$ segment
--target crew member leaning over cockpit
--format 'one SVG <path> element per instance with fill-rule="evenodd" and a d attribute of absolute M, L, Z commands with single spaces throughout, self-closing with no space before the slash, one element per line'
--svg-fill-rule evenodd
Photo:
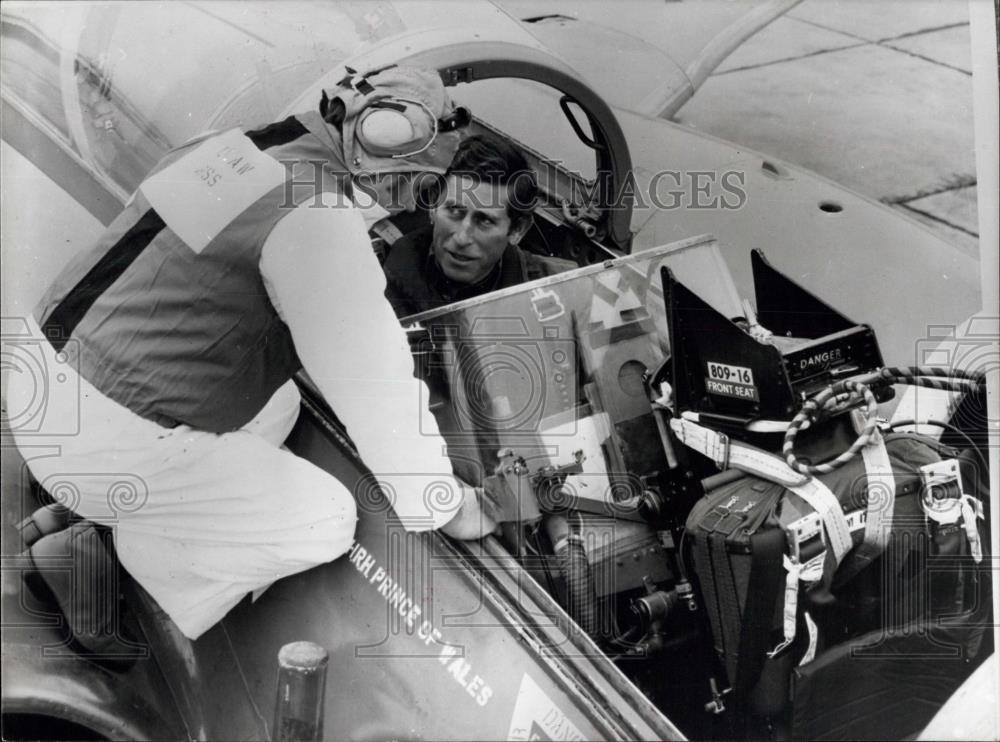
<path fill-rule="evenodd" d="M 299 399 L 290 377 L 303 366 L 348 430 L 365 463 L 388 487 L 396 514 L 410 531 L 439 528 L 458 538 L 478 537 L 496 526 L 481 510 L 477 491 L 455 480 L 450 504 L 423 491 L 450 476 L 451 466 L 429 417 L 420 425 L 421 394 L 404 332 L 383 296 L 385 282 L 366 232 L 373 223 L 415 202 L 410 186 L 420 172 L 444 173 L 459 143 L 457 129 L 469 115 L 453 107 L 436 72 L 393 66 L 369 75 L 350 73 L 315 110 L 251 132 L 236 129 L 205 135 L 171 152 L 156 166 L 95 246 L 62 272 L 32 318 L 51 367 L 79 370 L 80 407 L 61 411 L 79 417 L 79 435 L 46 440 L 42 434 L 19 440 L 29 467 L 39 482 L 57 474 L 73 479 L 80 496 L 71 506 L 83 519 L 106 517 L 109 489 L 123 472 L 142 482 L 138 506 L 118 510 L 113 532 L 120 562 L 190 639 L 200 636 L 249 593 L 275 580 L 337 558 L 352 542 L 357 518 L 353 493 L 317 466 L 279 447 L 295 422 Z M 90 627 L 75 637 L 84 648 L 101 653 L 114 638 L 111 615 L 78 615 L 108 611 L 108 595 L 71 605 L 72 582 L 66 572 L 43 570 L 38 575 L 76 627 Z M 86 523 L 41 538 L 29 551 L 37 565 L 81 547 Z M 26 409 L 35 388 L 11 376 L 10 404 Z M 50 443 L 61 454 L 41 457 L 32 452 Z M 358 179 L 372 174 L 366 189 Z"/>

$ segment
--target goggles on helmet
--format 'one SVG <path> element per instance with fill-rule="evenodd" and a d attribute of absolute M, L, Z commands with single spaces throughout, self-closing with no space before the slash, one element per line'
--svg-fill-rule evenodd
<path fill-rule="evenodd" d="M 345 160 L 352 171 L 393 172 L 423 170 L 444 173 L 461 137 L 455 132 L 472 121 L 468 109 L 453 106 L 438 75 L 431 70 L 391 66 L 361 75 L 348 67 L 348 75 L 337 84 L 342 89 L 333 96 L 344 102 L 345 112 L 343 131 Z"/>
<path fill-rule="evenodd" d="M 434 116 L 429 107 L 421 101 L 405 98 L 393 98 L 374 101 L 360 115 L 357 127 L 357 136 L 364 148 L 373 155 L 395 159 L 406 159 L 424 152 L 429 148 L 440 133 L 451 132 L 468 125 L 471 121 L 471 115 L 467 108 L 458 107 L 445 116 L 439 118 Z M 404 113 L 408 105 L 418 107 L 426 116 L 428 127 L 423 133 L 416 131 L 411 118 Z"/>

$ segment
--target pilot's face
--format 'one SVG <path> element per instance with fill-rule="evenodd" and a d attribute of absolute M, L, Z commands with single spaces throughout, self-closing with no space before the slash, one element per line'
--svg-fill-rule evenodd
<path fill-rule="evenodd" d="M 527 229 L 527 224 L 515 226 L 507 212 L 508 193 L 505 185 L 493 185 L 487 182 L 476 183 L 471 179 L 448 175 L 441 199 L 432 213 L 434 256 L 442 272 L 451 280 L 463 284 L 474 284 L 487 276 L 500 259 L 509 244 L 517 244 Z"/>

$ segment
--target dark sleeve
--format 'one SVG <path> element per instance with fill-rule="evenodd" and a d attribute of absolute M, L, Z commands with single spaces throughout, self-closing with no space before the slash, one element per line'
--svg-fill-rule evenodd
<path fill-rule="evenodd" d="M 405 294 L 402 290 L 398 282 L 398 276 L 386 270 L 385 273 L 386 280 L 385 297 L 390 303 L 395 314 L 400 319 L 413 313 L 408 307 Z"/>
<path fill-rule="evenodd" d="M 431 231 L 429 226 L 402 237 L 393 244 L 382 267 L 386 278 L 385 296 L 399 319 L 421 311 L 427 302 L 430 291 L 425 278 L 423 268 L 430 245 Z"/>

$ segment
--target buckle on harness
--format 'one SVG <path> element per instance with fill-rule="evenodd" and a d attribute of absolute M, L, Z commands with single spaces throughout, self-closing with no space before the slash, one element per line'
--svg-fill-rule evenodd
<path fill-rule="evenodd" d="M 956 524 L 962 516 L 962 504 L 965 500 L 959 469 L 958 461 L 953 458 L 920 466 L 923 489 L 921 504 L 925 514 L 929 519 L 941 524 Z"/>
<path fill-rule="evenodd" d="M 720 470 L 724 470 L 728 468 L 729 459 L 731 444 L 729 436 L 721 432 L 716 433 L 715 445 L 712 450 L 712 457 L 714 462 Z"/>
<path fill-rule="evenodd" d="M 802 564 L 802 571 L 801 580 L 810 581 L 820 578 L 826 554 L 826 546 L 822 521 L 818 513 L 811 512 L 794 521 L 786 526 L 786 536 L 788 541 L 790 554 L 793 563 Z M 815 569 L 819 569 L 820 574 L 815 574 Z"/>

